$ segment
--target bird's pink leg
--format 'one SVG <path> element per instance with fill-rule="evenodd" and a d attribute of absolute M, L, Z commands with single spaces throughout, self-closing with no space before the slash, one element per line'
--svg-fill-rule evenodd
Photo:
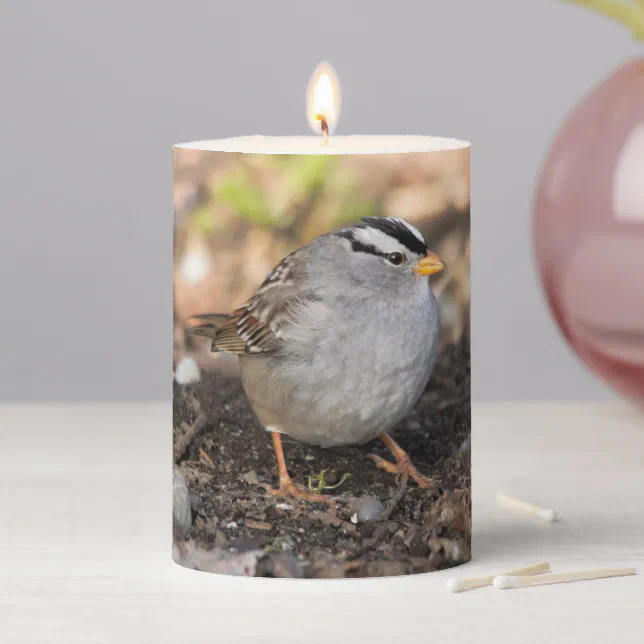
<path fill-rule="evenodd" d="M 287 496 L 303 500 L 317 502 L 327 502 L 328 497 L 324 495 L 300 489 L 295 485 L 290 477 L 286 464 L 281 437 L 279 432 L 271 432 L 278 465 L 279 481 L 279 488 L 275 489 L 267 485 L 262 485 L 267 491 L 276 496 Z"/>
<path fill-rule="evenodd" d="M 386 432 L 379 436 L 395 457 L 397 463 L 392 463 L 381 457 L 371 453 L 367 456 L 374 461 L 377 467 L 398 476 L 400 483 L 406 484 L 410 476 L 417 483 L 419 487 L 428 488 L 433 485 L 432 479 L 421 474 L 412 464 L 409 456 Z"/>

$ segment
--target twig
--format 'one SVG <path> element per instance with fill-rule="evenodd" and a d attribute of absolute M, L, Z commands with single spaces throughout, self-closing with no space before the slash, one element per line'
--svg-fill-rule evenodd
<path fill-rule="evenodd" d="M 324 473 L 328 470 L 324 469 L 317 475 L 307 475 L 308 483 L 308 490 L 314 493 L 321 494 L 323 490 L 330 490 L 338 488 L 348 479 L 352 478 L 352 473 L 347 473 L 343 474 L 339 482 L 333 485 L 328 485 L 325 481 Z"/>
<path fill-rule="evenodd" d="M 378 521 L 384 521 L 388 520 L 395 509 L 398 503 L 401 501 L 408 489 L 406 484 L 402 484 L 404 485 L 399 486 L 396 492 L 392 497 L 385 508 Z"/>
<path fill-rule="evenodd" d="M 199 452 L 201 459 L 207 462 L 210 466 L 214 467 L 214 463 L 208 454 L 201 448 L 199 448 Z"/>
<path fill-rule="evenodd" d="M 205 415 L 201 414 L 196 420 L 193 425 L 187 427 L 184 434 L 176 438 L 173 453 L 175 463 L 179 462 L 183 457 L 188 448 L 194 439 L 209 425 Z"/>

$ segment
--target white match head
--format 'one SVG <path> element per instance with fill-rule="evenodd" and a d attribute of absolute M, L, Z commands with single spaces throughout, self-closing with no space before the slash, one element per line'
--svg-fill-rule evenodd
<path fill-rule="evenodd" d="M 501 575 L 494 578 L 493 585 L 498 589 L 508 589 L 517 587 L 518 583 L 517 577 L 509 576 L 505 575 Z"/>
<path fill-rule="evenodd" d="M 552 523 L 557 521 L 557 515 L 555 511 L 551 509 L 542 509 L 539 511 L 539 515 L 544 521 Z"/>
<path fill-rule="evenodd" d="M 447 582 L 447 589 L 452 592 L 456 593 L 465 590 L 465 586 L 461 580 L 450 578 Z"/>

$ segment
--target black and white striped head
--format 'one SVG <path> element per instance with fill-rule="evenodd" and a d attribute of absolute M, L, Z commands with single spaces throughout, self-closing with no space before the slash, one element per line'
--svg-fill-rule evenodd
<path fill-rule="evenodd" d="M 335 232 L 330 235 L 341 240 L 344 248 L 349 252 L 347 259 L 349 272 L 353 279 L 375 288 L 386 285 L 401 288 L 421 278 L 441 271 L 445 266 L 436 255 L 429 251 L 422 235 L 416 228 L 402 219 L 391 217 L 368 217 L 362 219 L 362 223 Z"/>

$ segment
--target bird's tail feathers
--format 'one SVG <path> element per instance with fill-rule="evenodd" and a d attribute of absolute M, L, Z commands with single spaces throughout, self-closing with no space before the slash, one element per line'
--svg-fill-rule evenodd
<path fill-rule="evenodd" d="M 191 335 L 210 338 L 217 338 L 218 329 L 230 318 L 230 314 L 204 314 L 194 316 L 188 319 L 186 323 L 186 332 Z"/>

